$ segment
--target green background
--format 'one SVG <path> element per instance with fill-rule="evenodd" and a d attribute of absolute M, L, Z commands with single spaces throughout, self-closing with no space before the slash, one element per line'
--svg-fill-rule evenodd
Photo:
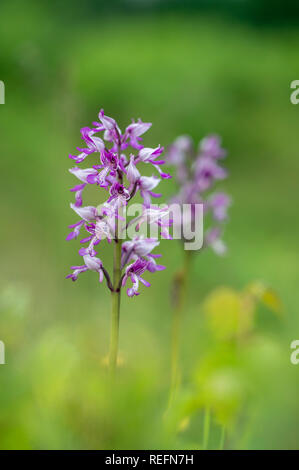
<path fill-rule="evenodd" d="M 274 2 L 269 16 L 265 15 L 265 2 L 246 2 L 243 10 L 238 2 L 213 2 L 213 9 L 204 2 L 63 2 L 13 1 L 0 2 L 0 78 L 6 85 L 6 103 L 0 107 L 1 161 L 1 243 L 0 338 L 6 345 L 6 365 L 0 366 L 0 449 L 106 449 L 203 448 L 204 412 L 210 407 L 212 417 L 208 448 L 218 448 L 222 426 L 225 430 L 225 449 L 298 449 L 298 403 L 299 367 L 290 363 L 290 341 L 299 338 L 298 293 L 298 140 L 299 108 L 290 103 L 290 82 L 298 78 L 299 43 L 296 10 L 285 2 Z M 154 123 L 144 140 L 147 146 L 169 145 L 177 135 L 188 133 L 198 142 L 206 133 L 219 133 L 229 153 L 226 163 L 231 176 L 220 186 L 232 195 L 233 204 L 224 238 L 230 251 L 223 259 L 208 251 L 197 254 L 189 274 L 188 294 L 181 331 L 181 384 L 175 404 L 166 414 L 170 380 L 171 284 L 174 273 L 182 265 L 183 254 L 178 241 L 160 243 L 166 271 L 145 277 L 153 284 L 150 289 L 142 288 L 139 298 L 122 297 L 120 351 L 122 360 L 114 390 L 107 390 L 107 373 L 102 361 L 108 350 L 110 294 L 91 272 L 81 276 L 76 284 L 64 279 L 70 265 L 78 263 L 78 242 L 65 242 L 67 226 L 77 220 L 68 204 L 74 198 L 68 189 L 77 183 L 69 172 L 69 155 L 81 144 L 79 129 L 94 122 L 101 107 L 124 128 L 133 116 Z M 283 314 L 277 315 L 259 301 L 256 308 L 253 325 L 245 337 L 221 335 L 231 311 L 218 301 L 220 338 L 208 325 L 204 301 L 223 285 L 239 293 L 256 280 L 271 288 L 283 303 Z M 175 190 L 174 180 L 161 182 L 160 190 L 167 199 Z M 103 243 L 100 254 L 106 264 L 111 265 L 111 248 Z M 94 192 L 86 203 L 94 203 Z"/>

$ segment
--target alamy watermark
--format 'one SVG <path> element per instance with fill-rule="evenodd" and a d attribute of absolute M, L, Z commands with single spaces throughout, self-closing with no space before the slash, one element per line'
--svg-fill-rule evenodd
<path fill-rule="evenodd" d="M 290 345 L 290 347 L 293 351 L 290 356 L 290 362 L 294 365 L 298 365 L 299 363 L 299 340 L 293 340 Z"/>
<path fill-rule="evenodd" d="M 0 340 L 0 365 L 3 364 L 1 365 L 5 364 L 5 347 L 4 342 Z"/>
<path fill-rule="evenodd" d="M 4 82 L 0 80 L 0 104 L 5 104 L 5 86 Z"/>
<path fill-rule="evenodd" d="M 202 248 L 204 239 L 203 232 L 203 218 L 204 213 L 203 204 L 183 204 L 157 205 L 146 208 L 140 203 L 136 203 L 120 208 L 118 212 L 117 224 L 113 213 L 111 218 L 106 212 L 108 210 L 105 204 L 97 206 L 98 213 L 106 213 L 107 219 L 103 218 L 98 221 L 95 227 L 95 231 L 101 239 L 108 237 L 110 233 L 116 233 L 118 239 L 133 239 L 138 235 L 142 237 L 158 239 L 161 234 L 163 238 L 168 238 L 168 233 L 172 239 L 180 239 L 184 241 L 184 250 L 198 250 Z"/>
<path fill-rule="evenodd" d="M 299 80 L 293 80 L 290 85 L 290 88 L 295 90 L 291 93 L 290 97 L 290 100 L 292 104 L 297 105 L 299 102 Z"/>

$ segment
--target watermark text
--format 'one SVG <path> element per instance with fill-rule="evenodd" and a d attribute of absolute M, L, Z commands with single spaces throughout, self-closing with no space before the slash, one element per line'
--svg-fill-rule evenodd
<path fill-rule="evenodd" d="M 5 364 L 5 347 L 4 342 L 0 340 L 0 365 L 3 364 L 1 365 Z"/>
<path fill-rule="evenodd" d="M 0 104 L 5 104 L 5 86 L 4 82 L 0 80 Z"/>
<path fill-rule="evenodd" d="M 290 100 L 292 104 L 297 105 L 299 102 L 299 80 L 293 80 L 290 85 L 290 88 L 295 90 L 291 93 L 290 97 Z"/>
<path fill-rule="evenodd" d="M 299 364 L 299 340 L 293 340 L 291 343 L 290 347 L 293 351 L 290 356 L 290 362 L 294 365 L 295 365 Z"/>

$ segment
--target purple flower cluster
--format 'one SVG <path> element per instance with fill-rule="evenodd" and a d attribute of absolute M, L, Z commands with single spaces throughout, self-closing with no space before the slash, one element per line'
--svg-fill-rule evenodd
<path fill-rule="evenodd" d="M 226 252 L 226 246 L 222 239 L 224 225 L 228 218 L 227 211 L 231 203 L 231 198 L 224 192 L 213 192 L 214 185 L 219 181 L 224 180 L 228 175 L 226 169 L 220 165 L 220 161 L 226 157 L 227 152 L 221 146 L 221 139 L 216 135 L 210 135 L 201 140 L 196 151 L 191 137 L 183 135 L 179 137 L 169 146 L 167 154 L 167 162 L 176 167 L 177 179 L 180 185 L 179 193 L 172 200 L 172 202 L 191 205 L 199 204 L 203 204 L 204 216 L 210 216 L 211 222 L 210 227 L 204 232 L 204 246 L 210 246 L 217 254 L 221 255 Z"/>
<path fill-rule="evenodd" d="M 69 226 L 71 230 L 66 239 L 70 240 L 79 237 L 81 230 L 85 229 L 86 235 L 79 241 L 87 246 L 79 250 L 79 254 L 83 259 L 83 264 L 71 267 L 73 272 L 66 277 L 75 281 L 81 273 L 89 270 L 98 272 L 100 283 L 105 276 L 109 288 L 113 291 L 113 287 L 109 275 L 97 253 L 94 249 L 105 237 L 109 243 L 113 240 L 120 244 L 117 230 L 118 222 L 123 218 L 121 214 L 125 209 L 129 201 L 139 192 L 143 200 L 143 213 L 130 223 L 136 221 L 138 230 L 142 222 L 157 223 L 161 229 L 161 235 L 165 238 L 170 238 L 167 226 L 162 220 L 165 215 L 165 209 L 160 209 L 151 203 L 152 198 L 157 198 L 161 195 L 153 191 L 162 179 L 170 178 L 170 175 L 163 172 L 160 167 L 165 162 L 159 158 L 163 151 L 163 147 L 145 148 L 142 144 L 142 135 L 151 127 L 151 123 L 145 123 L 140 120 L 133 122 L 122 132 L 114 119 L 105 115 L 102 109 L 98 116 L 100 122 L 94 122 L 91 128 L 85 126 L 80 132 L 85 145 L 78 149 L 78 155 L 68 155 L 77 164 L 69 170 L 81 183 L 70 189 L 75 195 L 75 201 L 70 206 L 79 217 L 79 221 Z M 130 280 L 133 286 L 127 289 L 128 296 L 138 295 L 138 286 L 140 282 L 147 286 L 151 285 L 141 277 L 146 271 L 153 272 L 164 269 L 164 266 L 158 265 L 155 260 L 159 256 L 151 253 L 154 248 L 159 245 L 158 239 L 135 236 L 133 239 L 122 244 L 121 263 L 121 270 L 125 270 L 120 282 L 119 289 Z M 83 206 L 83 191 L 89 185 L 95 185 L 107 192 L 107 201 L 100 206 Z M 139 163 L 150 164 L 160 176 L 142 176 L 138 167 Z M 88 157 L 94 158 L 94 164 L 86 169 L 79 166 Z M 124 153 L 130 148 L 129 157 Z"/>

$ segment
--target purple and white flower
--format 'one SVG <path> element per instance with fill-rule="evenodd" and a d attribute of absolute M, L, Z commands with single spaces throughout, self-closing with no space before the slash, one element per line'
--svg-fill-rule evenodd
<path fill-rule="evenodd" d="M 159 146 L 156 148 L 145 148 L 141 149 L 138 155 L 137 162 L 141 161 L 145 163 L 149 163 L 153 165 L 155 169 L 159 172 L 160 176 L 165 179 L 171 178 L 170 174 L 162 172 L 162 171 L 159 166 L 165 164 L 165 160 L 155 160 L 163 153 L 164 149 L 164 148 Z"/>
<path fill-rule="evenodd" d="M 66 276 L 67 280 L 69 278 L 73 280 L 71 281 L 75 281 L 78 279 L 78 275 L 84 272 L 88 271 L 88 267 L 86 265 L 83 265 L 79 266 L 71 266 L 71 268 L 73 271 L 74 272 Z"/>
<path fill-rule="evenodd" d="M 145 176 L 143 176 L 139 178 L 138 184 L 140 192 L 141 197 L 143 198 L 144 204 L 145 207 L 149 207 L 151 203 L 151 197 L 156 198 L 160 198 L 162 194 L 153 192 L 152 190 L 156 188 L 160 182 L 160 178 L 153 176 L 149 177 Z"/>
<path fill-rule="evenodd" d="M 139 142 L 143 140 L 139 137 L 142 135 L 150 128 L 152 124 L 150 123 L 144 123 L 139 118 L 137 123 L 133 122 L 126 128 L 123 140 L 125 141 L 129 140 L 130 145 L 135 149 L 140 149 L 144 147 Z"/>
<path fill-rule="evenodd" d="M 72 192 L 75 192 L 75 206 L 77 207 L 81 207 L 82 205 L 82 194 L 84 187 L 85 189 L 86 183 L 82 183 L 84 184 L 77 185 L 69 190 Z"/>
<path fill-rule="evenodd" d="M 71 203 L 70 206 L 83 220 L 88 221 L 94 220 L 97 217 L 98 213 L 97 209 L 93 206 L 78 207 L 74 204 Z"/>
<path fill-rule="evenodd" d="M 197 160 L 195 164 L 195 180 L 198 187 L 199 192 L 203 192 L 211 188 L 215 181 L 225 179 L 227 176 L 227 171 L 223 168 L 217 164 L 215 160 L 209 157 L 204 156 L 202 157 L 200 156 Z"/>
<path fill-rule="evenodd" d="M 138 170 L 134 160 L 135 158 L 133 154 L 131 154 L 129 163 L 127 167 L 127 178 L 131 184 L 135 184 L 140 178 L 141 176 L 139 170 Z"/>
<path fill-rule="evenodd" d="M 157 238 L 145 238 L 142 236 L 136 236 L 132 240 L 122 243 L 122 267 L 132 259 L 136 260 L 139 257 L 143 257 L 147 259 L 150 254 L 154 248 L 158 246 L 160 242 Z"/>
<path fill-rule="evenodd" d="M 139 231 L 142 224 L 146 223 L 150 225 L 157 225 L 160 229 L 160 233 L 163 239 L 172 239 L 168 229 L 173 224 L 173 220 L 170 217 L 169 207 L 167 206 L 163 208 L 158 207 L 153 205 L 149 207 L 144 207 L 142 214 L 131 220 L 128 224 L 128 226 L 132 225 L 136 223 L 135 231 Z"/>
<path fill-rule="evenodd" d="M 195 219 L 195 208 L 196 204 L 202 204 L 204 216 L 212 215 L 212 224 L 206 231 L 204 238 L 204 246 L 210 246 L 217 254 L 222 255 L 226 252 L 226 247 L 221 239 L 221 235 L 223 231 L 223 225 L 227 219 L 227 213 L 228 209 L 231 204 L 231 198 L 224 192 L 209 194 L 216 183 L 227 178 L 227 170 L 219 164 L 219 160 L 225 158 L 227 151 L 221 147 L 221 139 L 216 135 L 210 135 L 201 140 L 198 147 L 198 152 L 196 152 L 191 138 L 187 136 L 178 137 L 169 147 L 166 159 L 169 163 L 175 166 L 177 170 L 177 179 L 180 185 L 178 193 L 172 198 L 172 202 L 182 205 L 187 204 L 191 205 L 188 218 L 175 217 L 175 224 L 181 225 L 186 223 L 192 225 Z"/>
<path fill-rule="evenodd" d="M 98 173 L 97 169 L 91 168 L 82 169 L 78 167 L 74 167 L 70 169 L 69 168 L 69 172 L 75 176 L 81 181 L 86 184 L 88 183 L 88 177 L 91 175 L 96 176 Z"/>
<path fill-rule="evenodd" d="M 223 192 L 215 193 L 210 196 L 208 200 L 207 205 L 212 210 L 213 216 L 215 220 L 221 222 L 226 220 L 228 215 L 227 214 L 228 208 L 230 207 L 231 203 L 231 199 L 227 194 Z"/>
<path fill-rule="evenodd" d="M 110 196 L 107 202 L 109 203 L 112 208 L 116 211 L 122 207 L 126 206 L 128 201 L 130 197 L 130 194 L 128 190 L 123 184 L 116 182 L 114 182 L 111 187 L 110 190 Z"/>
<path fill-rule="evenodd" d="M 199 149 L 201 154 L 215 159 L 222 159 L 226 157 L 227 153 L 227 151 L 221 147 L 221 139 L 219 136 L 215 135 L 209 135 L 201 140 L 199 144 Z"/>
<path fill-rule="evenodd" d="M 95 130 L 88 127 L 85 127 L 81 129 L 81 133 L 82 137 L 87 145 L 87 148 L 77 148 L 77 150 L 81 152 L 78 156 L 73 155 L 69 155 L 69 159 L 70 158 L 76 161 L 76 163 L 80 163 L 85 160 L 86 157 L 91 154 L 95 152 L 99 152 L 101 153 L 104 149 L 104 143 L 102 139 L 98 137 L 94 136 Z"/>
<path fill-rule="evenodd" d="M 122 286 L 125 286 L 129 277 L 132 283 L 132 287 L 127 289 L 127 296 L 131 297 L 139 295 L 138 288 L 140 282 L 147 287 L 151 285 L 148 281 L 144 280 L 141 276 L 147 269 L 148 261 L 142 258 L 138 258 L 135 262 L 129 265 L 126 269 L 125 274 L 122 281 Z"/>
<path fill-rule="evenodd" d="M 70 190 L 75 196 L 75 202 L 71 203 L 71 207 L 81 219 L 68 227 L 72 230 L 67 236 L 67 241 L 78 238 L 83 228 L 86 233 L 79 243 L 88 245 L 78 251 L 83 258 L 84 264 L 72 267 L 73 272 L 66 277 L 75 281 L 81 272 L 92 271 L 98 272 L 100 283 L 105 276 L 109 289 L 114 292 L 131 279 L 132 287 L 128 288 L 127 293 L 131 297 L 139 294 L 138 289 L 139 281 L 147 286 L 151 285 L 141 277 L 145 271 L 152 273 L 163 270 L 165 266 L 159 265 L 156 260 L 160 255 L 151 253 L 159 244 L 158 238 L 145 238 L 137 235 L 131 240 L 122 243 L 121 262 L 120 270 L 125 270 L 119 286 L 112 285 L 108 271 L 104 268 L 101 259 L 96 256 L 95 247 L 106 238 L 108 242 L 121 243 L 120 221 L 124 219 L 125 208 L 135 195 L 139 194 L 143 201 L 141 216 L 135 219 L 138 231 L 142 223 L 147 223 L 156 225 L 164 238 L 170 238 L 169 231 L 170 221 L 168 215 L 169 209 L 151 206 L 151 198 L 156 198 L 162 196 L 154 191 L 162 180 L 171 177 L 160 169 L 160 165 L 164 164 L 164 160 L 160 159 L 163 149 L 160 145 L 154 148 L 144 148 L 141 137 L 151 127 L 151 123 L 144 122 L 140 119 L 134 121 L 126 127 L 123 134 L 117 122 L 101 110 L 98 116 L 100 122 L 94 122 L 92 127 L 84 127 L 81 131 L 81 135 L 86 145 L 86 148 L 78 148 L 80 154 L 76 156 L 69 156 L 79 165 L 91 154 L 96 158 L 91 167 L 84 168 L 76 166 L 68 170 L 81 182 Z M 105 196 L 105 201 L 101 206 L 83 205 L 83 192 L 92 185 L 97 185 Z M 138 166 L 143 163 L 150 164 L 159 172 L 161 178 L 154 176 L 144 176 Z M 99 200 L 103 199 L 100 195 Z"/>
<path fill-rule="evenodd" d="M 103 187 L 108 187 L 109 183 L 108 176 L 115 177 L 119 164 L 117 155 L 114 153 L 105 149 L 101 154 L 101 158 L 102 164 L 100 165 L 94 165 L 93 169 L 96 170 L 100 169 L 100 172 L 93 173 L 88 175 L 86 179 L 89 184 L 97 184 Z"/>

